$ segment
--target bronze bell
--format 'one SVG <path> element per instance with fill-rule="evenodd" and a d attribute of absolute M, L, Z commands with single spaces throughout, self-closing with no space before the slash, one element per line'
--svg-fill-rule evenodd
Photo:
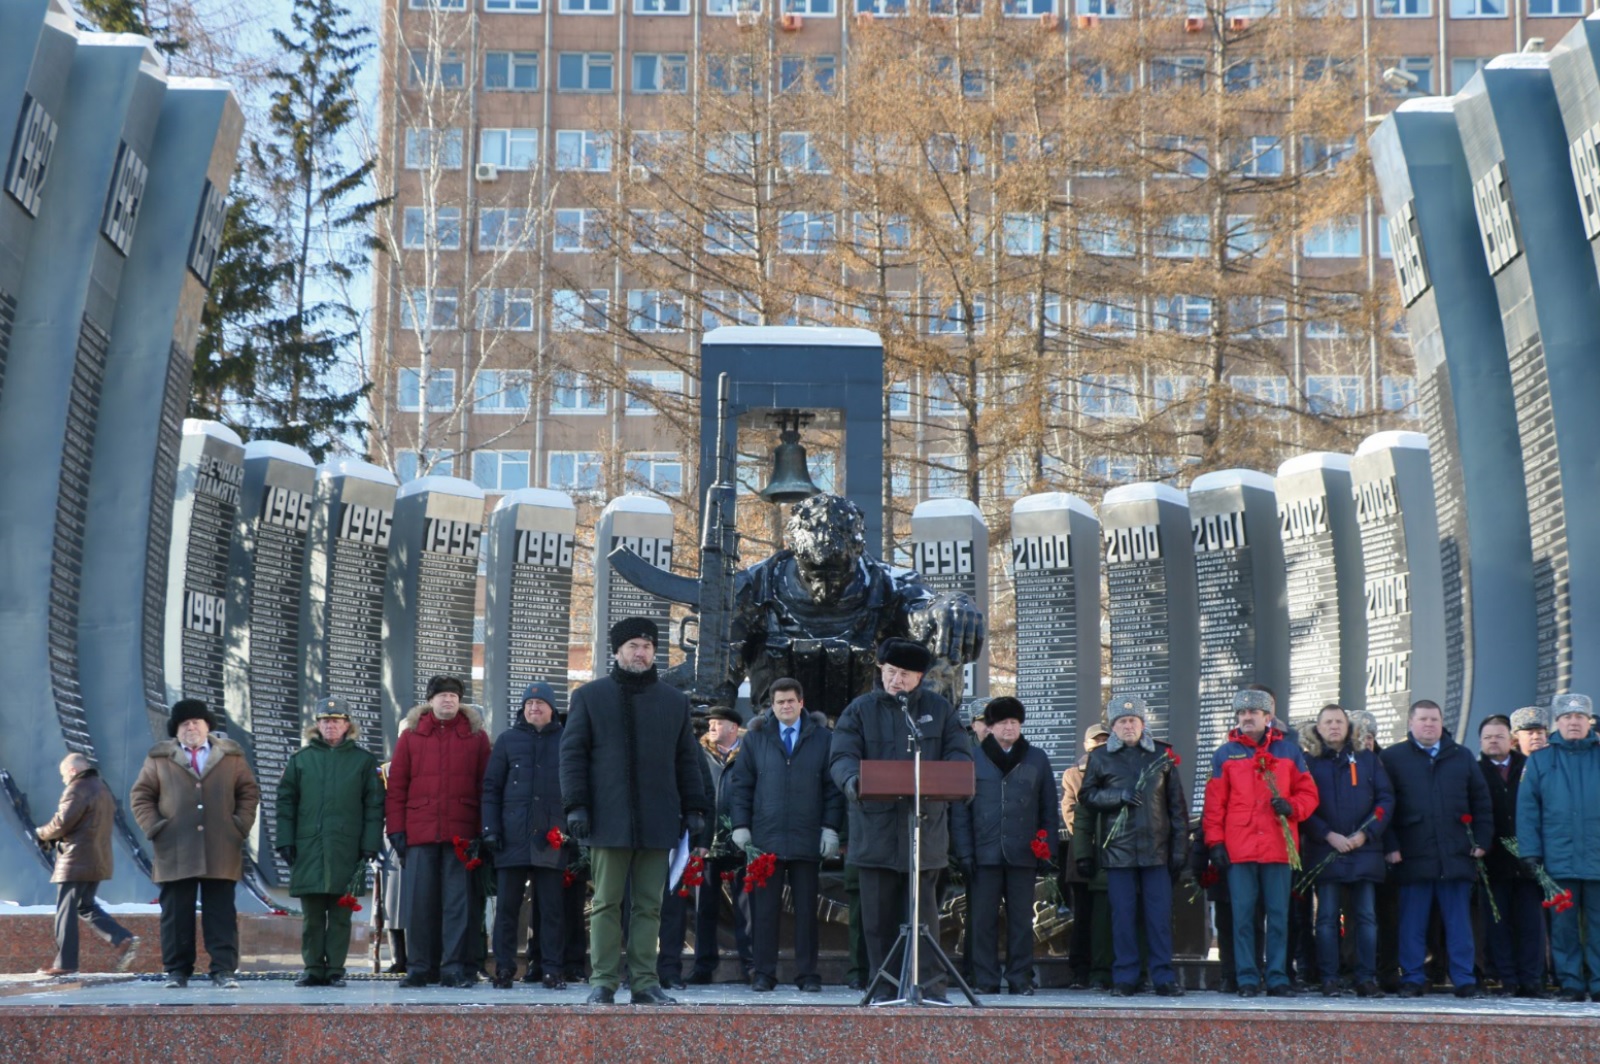
<path fill-rule="evenodd" d="M 821 491 L 810 478 L 805 448 L 799 443 L 798 417 L 792 422 L 786 418 L 783 423 L 779 444 L 774 449 L 772 473 L 768 484 L 759 494 L 768 501 L 777 504 L 798 502 L 813 496 Z"/>

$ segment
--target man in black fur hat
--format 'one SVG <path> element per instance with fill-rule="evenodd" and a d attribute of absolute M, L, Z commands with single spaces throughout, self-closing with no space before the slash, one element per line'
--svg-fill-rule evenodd
<path fill-rule="evenodd" d="M 631 879 L 631 913 L 628 941 L 630 986 L 633 1004 L 675 1004 L 660 986 L 656 968 L 661 904 L 671 852 L 685 831 L 695 840 L 705 833 L 712 804 L 705 792 L 687 695 L 658 680 L 654 659 L 660 632 L 650 619 L 631 617 L 618 622 L 609 633 L 614 660 L 608 673 L 575 690 L 561 745 L 561 788 L 569 835 L 590 846 L 594 891 L 590 922 L 591 1004 L 612 1004 L 620 978 L 622 897 Z"/>
<path fill-rule="evenodd" d="M 848 703 L 834 731 L 830 760 L 832 779 L 848 799 L 849 837 L 847 864 L 858 867 L 864 932 L 871 971 L 880 969 L 894 944 L 908 899 L 911 869 L 910 798 L 893 801 L 861 800 L 860 777 L 862 760 L 911 760 L 908 715 L 915 724 L 923 760 L 971 761 L 971 746 L 956 709 L 940 695 L 922 687 L 923 676 L 933 663 L 933 655 L 920 643 L 891 637 L 878 647 L 879 687 Z M 915 865 L 922 878 L 918 919 L 938 939 L 939 919 L 936 886 L 939 872 L 948 865 L 949 837 L 948 802 L 923 801 L 922 846 Z M 932 961 L 925 950 L 920 957 L 925 997 L 937 1000 L 944 997 L 943 980 L 928 984 Z M 893 991 L 881 986 L 876 994 L 885 1001 Z"/>

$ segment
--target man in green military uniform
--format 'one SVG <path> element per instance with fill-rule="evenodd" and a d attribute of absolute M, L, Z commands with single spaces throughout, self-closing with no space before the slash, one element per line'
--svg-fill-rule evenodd
<path fill-rule="evenodd" d="M 344 986 L 345 964 L 349 949 L 353 908 L 339 905 L 339 899 L 348 892 L 361 863 L 375 859 L 382 840 L 384 795 L 376 758 L 359 744 L 359 730 L 339 698 L 324 698 L 317 706 L 314 724 L 305 729 L 303 747 L 290 757 L 279 785 L 277 801 L 277 852 L 291 868 L 289 894 L 300 899 L 303 911 L 302 952 L 305 970 L 296 986 Z"/>

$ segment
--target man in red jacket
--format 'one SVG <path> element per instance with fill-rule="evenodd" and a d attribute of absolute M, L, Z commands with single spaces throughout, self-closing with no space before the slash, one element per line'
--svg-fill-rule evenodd
<path fill-rule="evenodd" d="M 1249 685 L 1236 693 L 1233 704 L 1238 725 L 1214 755 L 1211 776 L 1206 784 L 1203 817 L 1205 839 L 1213 865 L 1227 874 L 1234 922 L 1234 953 L 1239 995 L 1253 998 L 1261 992 L 1261 974 L 1256 965 L 1255 916 L 1258 898 L 1266 912 L 1265 955 L 1267 994 L 1276 997 L 1294 996 L 1286 971 L 1291 841 L 1298 847 L 1298 824 L 1318 809 L 1318 793 L 1297 742 L 1290 741 L 1274 723 L 1275 697 L 1264 685 Z"/>
<path fill-rule="evenodd" d="M 475 892 L 466 854 L 457 848 L 475 840 L 479 830 L 482 783 L 491 750 L 479 711 L 461 702 L 464 686 L 456 677 L 436 676 L 428 680 L 426 704 L 414 708 L 396 746 L 389 773 L 386 807 L 388 838 L 403 867 L 404 891 L 410 902 L 407 928 L 407 974 L 402 986 L 419 987 L 435 982 L 446 987 L 470 986 L 477 980 L 466 968 Z"/>

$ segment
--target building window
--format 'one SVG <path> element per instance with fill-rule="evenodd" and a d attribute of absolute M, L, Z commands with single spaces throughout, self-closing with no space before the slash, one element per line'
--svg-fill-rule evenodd
<path fill-rule="evenodd" d="M 1150 86 L 1155 91 L 1180 91 L 1186 89 L 1202 89 L 1205 82 L 1207 57 L 1203 55 L 1170 55 L 1154 57 L 1150 61 Z"/>
<path fill-rule="evenodd" d="M 1346 323 L 1351 316 L 1359 312 L 1359 298 L 1352 294 L 1328 294 L 1311 301 L 1308 308 L 1310 315 L 1305 324 L 1305 333 L 1308 339 L 1332 339 L 1343 338 L 1350 333 Z"/>
<path fill-rule="evenodd" d="M 1113 257 L 1131 257 L 1135 252 L 1136 245 L 1132 221 L 1104 215 L 1089 214 L 1083 218 L 1078 233 L 1081 249 L 1090 254 Z"/>
<path fill-rule="evenodd" d="M 652 173 L 659 172 L 675 159 L 680 158 L 688 142 L 686 132 L 671 130 L 645 130 L 634 132 L 631 139 L 630 160 L 632 166 L 641 167 Z"/>
<path fill-rule="evenodd" d="M 1078 411 L 1085 417 L 1097 419 L 1118 419 L 1135 418 L 1139 415 L 1134 376 L 1124 374 L 1090 374 L 1083 377 L 1078 383 Z"/>
<path fill-rule="evenodd" d="M 451 170 L 461 169 L 463 162 L 463 135 L 460 129 L 433 130 L 425 128 L 411 127 L 405 131 L 404 168 L 414 170 L 434 169 Z"/>
<path fill-rule="evenodd" d="M 1078 7 L 1079 12 L 1083 14 L 1090 14 L 1105 18 L 1124 18 L 1129 17 L 1131 4 L 1126 4 L 1121 0 L 1079 0 Z"/>
<path fill-rule="evenodd" d="M 701 326 L 706 331 L 723 326 L 752 326 L 760 323 L 760 314 L 749 294 L 715 290 L 702 292 Z"/>
<path fill-rule="evenodd" d="M 980 335 L 985 332 L 986 320 L 986 304 L 982 295 L 975 294 L 971 297 L 970 322 L 967 305 L 958 299 L 946 302 L 936 299 L 929 299 L 928 335 L 965 335 L 970 325 L 972 333 Z"/>
<path fill-rule="evenodd" d="M 910 244 L 910 224 L 908 215 L 856 211 L 853 216 L 856 249 L 859 254 L 870 254 L 880 249 L 886 251 L 903 251 L 908 249 Z"/>
<path fill-rule="evenodd" d="M 686 53 L 635 53 L 632 58 L 632 78 L 633 92 L 640 94 L 668 93 L 679 94 L 687 92 L 688 62 Z"/>
<path fill-rule="evenodd" d="M 1205 143 L 1198 138 L 1183 136 L 1159 136 L 1154 138 L 1152 147 L 1155 154 L 1155 178 L 1205 178 L 1209 169 Z"/>
<path fill-rule="evenodd" d="M 1308 375 L 1306 379 L 1307 408 L 1310 413 L 1321 416 L 1351 416 L 1360 412 L 1364 404 L 1364 391 L 1362 378 L 1358 376 L 1332 375 Z"/>
<path fill-rule="evenodd" d="M 550 327 L 555 332 L 602 332 L 606 326 L 606 307 L 609 293 L 604 289 L 575 290 L 571 289 L 556 289 L 552 297 L 552 315 Z"/>
<path fill-rule="evenodd" d="M 707 138 L 706 157 L 706 168 L 714 174 L 753 174 L 756 162 L 757 142 L 755 135 L 746 133 L 713 134 Z"/>
<path fill-rule="evenodd" d="M 568 208 L 554 210 L 554 225 L 552 235 L 553 251 L 571 253 L 588 253 L 602 250 L 608 243 L 604 214 L 599 209 L 587 208 Z"/>
<path fill-rule="evenodd" d="M 1138 479 L 1139 471 L 1137 458 L 1129 456 L 1100 454 L 1087 457 L 1085 465 L 1085 473 L 1090 480 L 1098 484 L 1113 485 L 1132 483 Z"/>
<path fill-rule="evenodd" d="M 477 292 L 477 327 L 486 330 L 529 331 L 533 328 L 533 291 L 529 288 L 484 288 Z"/>
<path fill-rule="evenodd" d="M 1486 66 L 1490 57 L 1454 57 L 1450 60 L 1451 80 L 1451 92 L 1460 92 L 1476 74 Z"/>
<path fill-rule="evenodd" d="M 832 324 L 837 315 L 835 304 L 826 297 L 811 295 L 796 295 L 789 314 L 783 316 L 779 324 L 790 326 L 815 326 Z"/>
<path fill-rule="evenodd" d="M 539 131 L 533 128 L 486 128 L 481 131 L 478 162 L 496 165 L 499 169 L 513 170 L 533 170 L 538 163 Z"/>
<path fill-rule="evenodd" d="M 781 11 L 786 14 L 794 14 L 824 17 L 830 17 L 835 15 L 836 9 L 834 0 L 782 0 Z"/>
<path fill-rule="evenodd" d="M 1260 219 L 1254 215 L 1231 215 L 1227 216 L 1226 250 L 1229 258 L 1255 258 L 1263 252 L 1268 242 L 1269 233 L 1260 223 Z"/>
<path fill-rule="evenodd" d="M 1375 14 L 1381 18 L 1402 18 L 1427 17 L 1431 15 L 1431 0 L 1374 0 Z"/>
<path fill-rule="evenodd" d="M 689 13 L 689 0 L 634 0 L 633 10 L 636 15 L 685 15 Z"/>
<path fill-rule="evenodd" d="M 602 382 L 596 381 L 586 375 L 567 370 L 558 370 L 551 377 L 551 412 L 558 414 L 601 414 L 607 410 L 607 390 Z"/>
<path fill-rule="evenodd" d="M 655 211 L 634 209 L 630 212 L 631 228 L 631 249 L 638 253 L 670 253 L 684 247 L 686 227 L 682 218 L 668 211 Z"/>
<path fill-rule="evenodd" d="M 417 479 L 420 474 L 422 464 L 419 452 L 407 449 L 396 452 L 394 472 L 398 481 L 408 483 Z M 429 449 L 429 475 L 452 476 L 454 467 L 454 455 L 450 452 L 439 449 Z"/>
<path fill-rule="evenodd" d="M 653 493 L 668 496 L 679 496 L 683 490 L 683 464 L 679 455 L 672 453 L 636 453 L 626 456 L 624 471 L 628 489 L 640 488 Z"/>
<path fill-rule="evenodd" d="M 1393 83 L 1384 78 L 1385 87 L 1391 95 L 1404 96 L 1433 95 L 1433 57 L 1425 55 L 1402 56 L 1392 60 L 1379 60 L 1384 69 L 1392 68 L 1416 78 L 1414 83 L 1406 82 Z"/>
<path fill-rule="evenodd" d="M 927 469 L 927 493 L 930 498 L 957 498 L 966 496 L 967 483 L 966 454 L 929 454 Z"/>
<path fill-rule="evenodd" d="M 831 172 L 820 149 L 819 138 L 810 132 L 781 132 L 779 136 L 779 148 L 780 164 L 785 172 L 792 174 L 827 174 Z"/>
<path fill-rule="evenodd" d="M 434 222 L 431 231 L 427 223 L 426 209 L 422 207 L 405 207 L 403 218 L 403 246 L 407 249 L 458 250 L 461 242 L 461 207 L 438 207 L 434 213 Z"/>
<path fill-rule="evenodd" d="M 682 395 L 684 390 L 683 384 L 684 376 L 681 371 L 661 370 L 630 370 L 627 375 L 629 386 L 625 399 L 624 412 L 629 415 L 647 416 L 657 414 L 657 409 L 651 398 L 656 394 Z"/>
<path fill-rule="evenodd" d="M 462 52 L 452 49 L 433 50 L 426 48 L 416 48 L 409 51 L 408 84 L 411 89 L 460 89 L 465 87 L 466 62 Z"/>
<path fill-rule="evenodd" d="M 538 87 L 538 64 L 539 56 L 537 52 L 490 51 L 485 54 L 484 69 L 484 87 L 486 91 L 536 91 Z"/>
<path fill-rule="evenodd" d="M 1360 219 L 1355 216 L 1343 216 L 1335 221 L 1315 227 L 1305 237 L 1303 254 L 1308 258 L 1350 258 L 1359 257 L 1361 253 L 1361 234 Z"/>
<path fill-rule="evenodd" d="M 474 391 L 474 410 L 481 414 L 525 413 L 529 410 L 532 379 L 531 370 L 480 370 L 476 376 Z"/>
<path fill-rule="evenodd" d="M 1305 175 L 1327 174 L 1354 155 L 1355 145 L 1353 138 L 1335 141 L 1313 136 L 1303 136 L 1301 144 L 1302 148 L 1302 168 Z"/>
<path fill-rule="evenodd" d="M 1158 375 L 1151 379 L 1151 400 L 1154 411 L 1159 413 L 1171 410 L 1173 418 L 1178 420 L 1203 421 L 1206 413 L 1205 388 L 1201 377 L 1189 375 Z"/>
<path fill-rule="evenodd" d="M 888 388 L 888 412 L 890 417 L 908 417 L 911 412 L 911 405 L 910 390 L 907 382 L 891 382 Z"/>
<path fill-rule="evenodd" d="M 1451 18 L 1458 19 L 1481 18 L 1503 18 L 1507 14 L 1505 0 L 1450 0 L 1449 9 Z"/>
<path fill-rule="evenodd" d="M 706 59 L 706 83 L 709 88 L 725 95 L 756 94 L 762 90 L 762 81 L 757 68 L 749 56 L 737 55 L 726 56 L 714 55 Z"/>
<path fill-rule="evenodd" d="M 1055 13 L 1055 0 L 1002 0 L 1002 12 L 1005 17 L 1012 18 L 1035 18 Z"/>
<path fill-rule="evenodd" d="M 542 12 L 542 0 L 483 0 L 483 10 L 492 13 L 524 13 L 529 14 Z"/>
<path fill-rule="evenodd" d="M 429 412 L 448 412 L 453 408 L 455 401 L 455 371 L 446 369 L 434 369 L 429 372 L 427 391 Z M 402 411 L 416 412 L 421 410 L 421 371 L 413 368 L 403 368 L 398 371 L 397 382 L 397 408 Z"/>
<path fill-rule="evenodd" d="M 603 477 L 603 466 L 601 453 L 596 451 L 551 451 L 547 457 L 547 486 L 552 489 L 578 493 L 594 493 L 600 490 Z"/>
<path fill-rule="evenodd" d="M 1190 258 L 1206 256 L 1209 252 L 1210 234 L 1209 218 L 1202 214 L 1182 214 L 1169 217 L 1161 223 L 1155 235 L 1155 254 L 1160 257 L 1175 258 Z"/>
<path fill-rule="evenodd" d="M 472 477 L 474 484 L 486 491 L 502 493 L 524 489 L 529 486 L 529 452 L 525 450 L 479 450 L 472 455 Z"/>
<path fill-rule="evenodd" d="M 1212 314 L 1212 304 L 1211 299 L 1188 295 L 1175 295 L 1156 297 L 1152 310 L 1152 329 L 1158 331 L 1170 331 L 1188 335 L 1205 335 L 1210 329 Z"/>
<path fill-rule="evenodd" d="M 1233 159 L 1233 170 L 1236 175 L 1244 178 L 1265 179 L 1282 177 L 1284 172 L 1284 155 L 1282 138 L 1269 136 L 1253 136 L 1240 142 Z"/>
<path fill-rule="evenodd" d="M 612 163 L 612 142 L 607 132 L 594 130 L 558 130 L 556 136 L 556 170 L 561 171 L 610 172 Z"/>
<path fill-rule="evenodd" d="M 759 14 L 762 9 L 762 0 L 707 0 L 706 7 L 707 14 L 715 16 L 734 16 L 740 14 Z"/>
<path fill-rule="evenodd" d="M 528 211 L 522 208 L 482 208 L 479 213 L 478 246 L 480 251 L 513 250 L 526 250 L 532 242 L 532 227 Z"/>
<path fill-rule="evenodd" d="M 1058 253 L 1062 247 L 1062 234 L 1058 225 L 1047 228 L 1042 215 L 1027 213 L 1005 213 L 1002 222 L 1002 245 L 1006 254 L 1017 256 L 1039 256 L 1046 253 Z"/>
<path fill-rule="evenodd" d="M 460 11 L 466 9 L 466 0 L 409 0 L 408 7 L 413 10 L 447 10 Z"/>
<path fill-rule="evenodd" d="M 686 314 L 684 297 L 679 293 L 665 290 L 649 289 L 633 289 L 628 292 L 629 328 L 636 333 L 669 333 L 683 331 Z"/>
<path fill-rule="evenodd" d="M 614 58 L 611 52 L 563 52 L 558 55 L 558 90 L 562 92 L 611 92 L 614 88 Z"/>
<path fill-rule="evenodd" d="M 1229 378 L 1230 387 L 1245 401 L 1235 404 L 1235 414 L 1247 417 L 1262 417 L 1273 420 L 1280 420 L 1288 417 L 1289 395 L 1289 384 L 1286 376 L 1268 375 L 1240 375 Z"/>
<path fill-rule="evenodd" d="M 779 250 L 789 254 L 824 254 L 833 244 L 835 229 L 835 216 L 833 212 L 787 211 L 779 215 Z"/>
<path fill-rule="evenodd" d="M 400 318 L 401 328 L 419 330 L 424 327 L 421 323 L 427 323 L 427 328 L 434 330 L 457 329 L 458 290 L 453 288 L 411 288 L 404 290 L 400 298 Z"/>
<path fill-rule="evenodd" d="M 560 0 L 559 11 L 563 14 L 612 14 L 615 9 L 613 0 Z"/>
<path fill-rule="evenodd" d="M 835 90 L 838 59 L 836 55 L 823 53 L 807 55 L 785 55 L 779 57 L 779 87 L 781 92 L 789 93 L 811 90 L 824 94 L 832 94 Z"/>
<path fill-rule="evenodd" d="M 957 173 L 962 169 L 964 157 L 966 166 L 973 170 L 981 170 L 985 164 L 985 156 L 977 141 L 966 143 L 964 151 L 962 138 L 953 133 L 937 133 L 929 137 L 924 146 L 926 163 L 934 171 L 940 173 Z"/>
<path fill-rule="evenodd" d="M 1078 320 L 1082 328 L 1098 336 L 1109 337 L 1131 337 L 1137 333 L 1138 312 L 1135 300 L 1106 298 L 1099 300 L 1080 300 L 1076 305 Z"/>
<path fill-rule="evenodd" d="M 716 255 L 754 253 L 756 247 L 754 210 L 716 210 L 708 213 L 705 228 L 706 253 Z"/>
<path fill-rule="evenodd" d="M 1239 337 L 1260 339 L 1269 338 L 1281 338 L 1287 336 L 1287 305 L 1284 299 L 1252 297 L 1239 297 L 1229 300 L 1230 325 L 1232 334 Z"/>
<path fill-rule="evenodd" d="M 1571 17 L 1584 15 L 1584 0 L 1528 0 L 1527 12 L 1530 17 L 1548 17 L 1552 16 Z"/>
<path fill-rule="evenodd" d="M 1418 416 L 1415 378 L 1410 376 L 1382 376 L 1380 380 L 1382 405 L 1384 410 L 1412 420 Z"/>

